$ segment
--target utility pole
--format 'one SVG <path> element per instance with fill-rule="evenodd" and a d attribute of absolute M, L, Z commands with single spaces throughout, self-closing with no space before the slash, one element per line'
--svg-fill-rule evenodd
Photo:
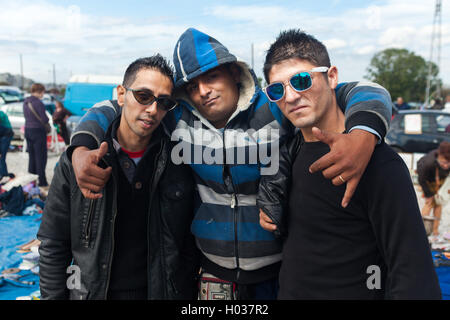
<path fill-rule="evenodd" d="M 20 62 L 20 72 L 21 76 L 20 85 L 20 89 L 23 90 L 24 88 L 24 82 L 23 69 L 22 54 L 19 54 Z"/>
<path fill-rule="evenodd" d="M 434 16 L 433 23 L 433 27 L 431 40 L 430 55 L 428 70 L 427 83 L 425 98 L 424 104 L 426 108 L 430 108 L 430 99 L 433 93 L 430 94 L 432 83 L 432 64 L 434 56 L 433 53 L 435 45 L 435 39 L 437 42 L 437 55 L 436 64 L 438 68 L 438 73 L 433 81 L 436 83 L 436 87 L 435 96 L 440 98 L 441 94 L 441 90 L 438 76 L 440 69 L 441 42 L 441 20 L 442 0 L 436 0 Z"/>
<path fill-rule="evenodd" d="M 53 64 L 53 88 L 57 89 L 56 88 L 56 75 L 55 68 L 55 64 Z"/>
<path fill-rule="evenodd" d="M 252 70 L 254 70 L 254 45 L 255 44 L 251 43 L 251 62 Z"/>

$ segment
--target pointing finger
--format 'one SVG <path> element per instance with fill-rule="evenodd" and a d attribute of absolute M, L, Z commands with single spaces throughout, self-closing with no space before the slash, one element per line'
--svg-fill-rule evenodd
<path fill-rule="evenodd" d="M 347 182 L 346 190 L 341 204 L 343 208 L 346 208 L 352 197 L 353 196 L 359 181 L 358 179 L 351 179 L 351 180 Z"/>
<path fill-rule="evenodd" d="M 322 170 L 329 167 L 334 164 L 335 160 L 334 154 L 330 153 L 328 153 L 326 154 L 314 162 L 309 168 L 310 173 L 314 173 Z"/>

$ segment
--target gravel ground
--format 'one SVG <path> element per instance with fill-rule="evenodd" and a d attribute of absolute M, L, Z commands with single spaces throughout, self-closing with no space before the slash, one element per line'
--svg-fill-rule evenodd
<path fill-rule="evenodd" d="M 21 141 L 13 140 L 11 144 L 16 147 L 16 149 L 7 153 L 6 162 L 7 162 L 8 172 L 13 173 L 17 176 L 23 174 L 27 174 L 28 170 L 28 153 L 17 149 L 17 147 L 22 145 Z M 53 177 L 54 168 L 60 157 L 62 152 L 56 153 L 49 150 L 46 168 L 46 177 L 49 184 L 50 184 Z"/>

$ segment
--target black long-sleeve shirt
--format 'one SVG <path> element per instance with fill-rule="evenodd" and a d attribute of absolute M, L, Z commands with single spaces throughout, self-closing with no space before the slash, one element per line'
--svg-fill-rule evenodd
<path fill-rule="evenodd" d="M 303 143 L 293 163 L 288 209 L 288 235 L 284 245 L 280 281 L 279 299 L 441 299 L 440 290 L 414 189 L 407 169 L 402 159 L 385 144 L 377 146 L 370 162 L 348 207 L 344 209 L 340 205 L 345 189 L 345 185 L 335 186 L 319 172 L 314 174 L 309 173 L 308 168 L 316 160 L 329 151 L 329 147 L 321 142 Z M 375 282 L 374 266 L 379 269 L 380 289 L 369 289 Z"/>

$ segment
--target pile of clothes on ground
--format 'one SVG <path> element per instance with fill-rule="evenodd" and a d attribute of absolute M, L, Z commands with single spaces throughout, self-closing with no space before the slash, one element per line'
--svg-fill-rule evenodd
<path fill-rule="evenodd" d="M 38 175 L 27 174 L 19 177 L 15 177 L 4 184 L 0 184 L 0 218 L 9 216 L 32 215 L 39 214 L 43 212 L 45 201 L 47 195 L 46 190 L 38 187 L 37 184 Z"/>
<path fill-rule="evenodd" d="M 436 272 L 439 278 L 440 285 L 443 299 L 450 300 L 450 203 L 448 197 L 442 203 L 442 210 L 441 217 L 438 229 L 438 235 L 429 235 L 429 241 L 433 256 L 433 260 Z"/>
<path fill-rule="evenodd" d="M 442 204 L 442 210 L 437 235 L 429 235 L 429 239 L 430 245 L 432 250 L 435 250 L 441 253 L 440 258 L 438 262 L 442 265 L 450 266 L 450 196 L 447 195 L 445 199 L 443 199 Z M 450 193 L 450 190 L 446 191 Z"/>
<path fill-rule="evenodd" d="M 0 183 L 0 300 L 35 300 L 40 299 L 39 282 L 39 254 L 38 250 L 40 241 L 36 239 L 36 235 L 39 228 L 47 194 L 47 190 L 37 187 L 37 175 L 28 174 L 19 177 L 15 177 L 6 182 L 2 181 Z"/>
<path fill-rule="evenodd" d="M 436 250 L 442 251 L 448 253 L 450 259 L 450 232 L 446 232 L 444 233 L 440 233 L 439 235 L 435 235 L 429 236 L 429 240 L 431 247 L 431 249 Z"/>

